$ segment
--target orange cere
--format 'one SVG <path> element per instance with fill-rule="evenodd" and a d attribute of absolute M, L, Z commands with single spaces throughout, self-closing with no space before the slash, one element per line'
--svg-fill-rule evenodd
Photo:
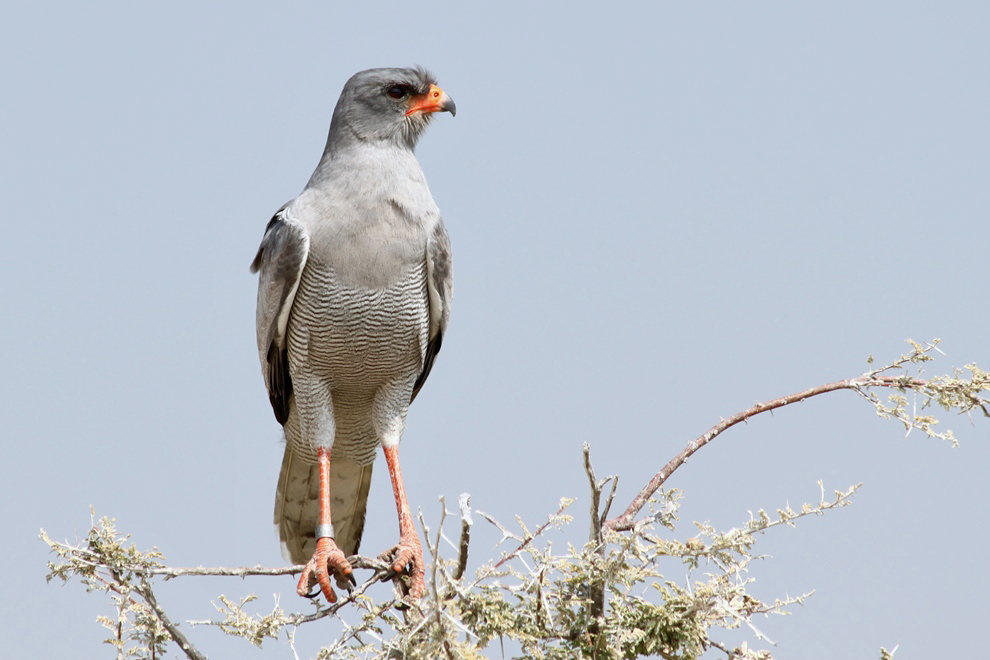
<path fill-rule="evenodd" d="M 453 103 L 443 90 L 433 83 L 425 94 L 411 96 L 408 108 L 406 112 L 406 116 L 412 115 L 418 113 L 429 113 L 443 111 L 449 111 Z"/>

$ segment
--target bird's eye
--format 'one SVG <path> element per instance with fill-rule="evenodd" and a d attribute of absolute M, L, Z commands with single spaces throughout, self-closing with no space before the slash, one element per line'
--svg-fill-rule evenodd
<path fill-rule="evenodd" d="M 406 96 L 408 92 L 407 86 L 399 85 L 395 85 L 387 89 L 387 93 L 391 98 L 396 99 L 400 99 Z"/>

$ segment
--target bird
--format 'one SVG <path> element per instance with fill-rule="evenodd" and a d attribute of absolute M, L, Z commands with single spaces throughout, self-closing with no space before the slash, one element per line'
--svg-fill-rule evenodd
<path fill-rule="evenodd" d="M 381 445 L 387 463 L 399 520 L 399 543 L 382 555 L 391 566 L 383 579 L 405 576 L 407 596 L 415 601 L 423 595 L 425 566 L 400 470 L 399 447 L 408 409 L 430 374 L 446 332 L 453 294 L 449 235 L 413 150 L 436 113 L 456 114 L 456 105 L 426 68 L 414 67 L 369 69 L 356 73 L 346 82 L 334 109 L 323 155 L 303 191 L 277 211 L 268 224 L 250 270 L 259 276 L 256 323 L 259 357 L 274 416 L 284 429 L 285 449 L 276 491 L 274 521 L 284 559 L 305 566 L 296 590 L 300 595 L 337 601 L 330 580 L 345 588 L 356 584 L 348 557 L 357 553 L 363 531 L 373 463 Z"/>

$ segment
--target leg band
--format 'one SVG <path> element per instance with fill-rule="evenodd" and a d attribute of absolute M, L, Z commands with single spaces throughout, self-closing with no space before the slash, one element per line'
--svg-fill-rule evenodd
<path fill-rule="evenodd" d="M 334 538 L 334 529 L 332 524 L 327 523 L 324 523 L 316 525 L 314 537 L 318 539 L 321 538 Z"/>

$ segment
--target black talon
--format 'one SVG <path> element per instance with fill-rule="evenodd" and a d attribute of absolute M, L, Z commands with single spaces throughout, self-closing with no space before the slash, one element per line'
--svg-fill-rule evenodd
<path fill-rule="evenodd" d="M 312 593 L 306 595 L 305 597 L 311 599 L 315 599 L 323 592 L 318 582 L 315 586 L 316 590 Z"/>
<path fill-rule="evenodd" d="M 381 582 L 387 582 L 393 579 L 397 574 L 391 567 L 380 579 Z"/>
<path fill-rule="evenodd" d="M 350 584 L 349 590 L 354 588 L 357 587 L 357 582 L 353 574 L 353 573 L 346 575 L 346 579 Z"/>

